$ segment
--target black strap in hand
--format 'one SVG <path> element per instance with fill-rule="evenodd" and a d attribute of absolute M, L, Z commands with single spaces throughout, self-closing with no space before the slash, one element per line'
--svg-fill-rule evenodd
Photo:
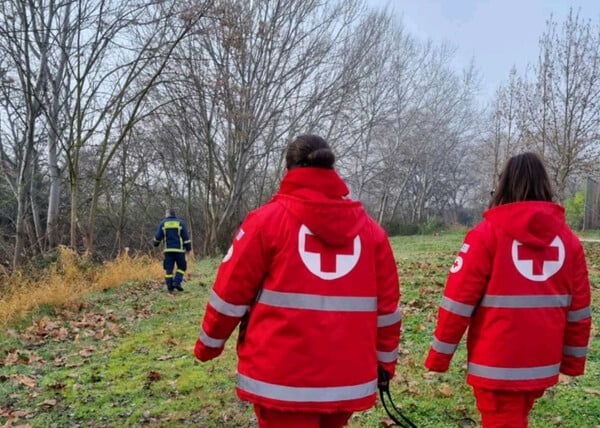
<path fill-rule="evenodd" d="M 394 404 L 389 391 L 389 383 L 390 377 L 389 373 L 379 366 L 378 369 L 378 385 L 381 401 L 386 412 L 391 419 L 399 426 L 405 428 L 417 428 L 417 426 L 398 409 Z M 391 407 L 397 415 L 393 414 L 386 404 L 386 395 Z"/>

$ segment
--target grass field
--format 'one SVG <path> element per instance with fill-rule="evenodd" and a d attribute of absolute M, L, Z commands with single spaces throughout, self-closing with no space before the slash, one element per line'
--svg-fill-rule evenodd
<path fill-rule="evenodd" d="M 219 260 L 201 260 L 196 267 L 195 274 L 185 283 L 186 293 L 172 296 L 165 293 L 160 280 L 125 285 L 92 294 L 80 303 L 65 308 L 43 307 L 32 315 L 3 327 L 0 337 L 0 427 L 114 427 L 137 426 L 162 427 L 194 426 L 205 427 L 253 427 L 257 425 L 251 407 L 237 400 L 234 390 L 235 366 L 234 338 L 228 342 L 226 352 L 219 358 L 203 365 L 194 360 L 193 349 L 205 305 Z M 429 374 L 423 368 L 447 271 L 462 240 L 462 231 L 431 236 L 395 237 L 392 242 L 400 270 L 404 319 L 397 375 L 390 386 L 396 403 L 420 427 L 476 427 L 479 419 L 470 390 L 464 382 L 466 362 L 463 343 L 455 356 L 450 371 L 445 374 Z M 593 312 L 595 326 L 591 343 L 586 376 L 574 379 L 565 379 L 537 402 L 532 414 L 530 427 L 600 428 L 600 269 L 600 243 L 590 242 L 585 244 L 593 287 Z M 353 415 L 350 427 L 388 427 L 390 422 L 379 404 L 371 410 Z"/>

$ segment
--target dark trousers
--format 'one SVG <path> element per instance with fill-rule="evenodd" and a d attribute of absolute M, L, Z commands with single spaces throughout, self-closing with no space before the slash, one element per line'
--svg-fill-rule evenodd
<path fill-rule="evenodd" d="M 165 276 L 165 282 L 168 290 L 172 290 L 174 286 L 178 286 L 182 283 L 183 276 L 187 268 L 186 255 L 182 252 L 165 252 L 164 257 L 163 266 L 166 273 Z M 172 273 L 176 264 L 177 268 L 175 274 Z"/>

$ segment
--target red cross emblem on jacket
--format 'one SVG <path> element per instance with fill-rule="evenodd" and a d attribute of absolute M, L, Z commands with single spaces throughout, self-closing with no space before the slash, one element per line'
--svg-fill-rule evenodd
<path fill-rule="evenodd" d="M 350 242 L 342 246 L 329 246 L 318 237 L 313 234 L 304 224 L 300 228 L 298 238 L 298 250 L 301 258 L 308 270 L 315 275 L 321 278 L 330 280 L 339 278 L 349 273 L 356 265 L 360 257 L 361 249 L 360 237 L 358 235 Z"/>
<path fill-rule="evenodd" d="M 552 242 L 547 246 L 543 247 L 534 247 L 523 244 L 516 240 L 513 241 L 512 248 L 512 258 L 515 266 L 521 275 L 528 279 L 535 281 L 544 281 L 558 272 L 561 268 L 565 259 L 565 251 L 564 244 L 557 235 Z"/>

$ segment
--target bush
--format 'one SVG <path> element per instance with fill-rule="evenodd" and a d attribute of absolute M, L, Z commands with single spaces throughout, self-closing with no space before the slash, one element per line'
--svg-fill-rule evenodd
<path fill-rule="evenodd" d="M 583 228 L 583 224 L 585 208 L 585 197 L 583 191 L 580 191 L 570 198 L 565 201 L 566 219 L 567 222 L 570 227 L 575 230 L 580 230 Z"/>
<path fill-rule="evenodd" d="M 397 222 L 390 222 L 392 223 L 387 223 L 383 225 L 384 229 L 389 236 L 403 236 L 414 235 L 419 234 L 420 230 L 418 224 L 403 223 Z"/>
<path fill-rule="evenodd" d="M 445 223 L 440 220 L 434 217 L 430 217 L 423 223 L 419 224 L 419 233 L 423 235 L 428 235 L 436 233 L 442 231 L 445 227 Z"/>

